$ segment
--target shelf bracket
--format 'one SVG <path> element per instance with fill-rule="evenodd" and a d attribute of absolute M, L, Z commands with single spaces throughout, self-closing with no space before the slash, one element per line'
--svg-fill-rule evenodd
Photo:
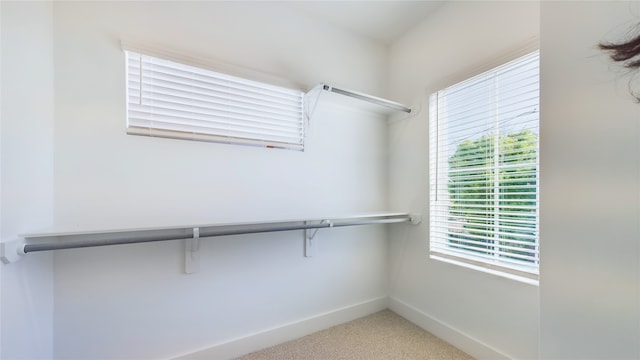
<path fill-rule="evenodd" d="M 305 229 L 304 233 L 305 241 L 304 245 L 305 257 L 311 257 L 315 254 L 315 250 L 316 246 L 314 239 L 317 233 L 320 228 L 316 228 L 314 229 Z M 333 223 L 329 220 L 324 219 L 319 224 L 328 224 L 330 228 L 333 227 Z M 307 223 L 305 221 L 305 226 Z"/>
<path fill-rule="evenodd" d="M 199 271 L 200 267 L 200 232 L 198 227 L 193 228 L 193 238 L 187 239 L 185 241 L 185 274 L 191 274 Z"/>

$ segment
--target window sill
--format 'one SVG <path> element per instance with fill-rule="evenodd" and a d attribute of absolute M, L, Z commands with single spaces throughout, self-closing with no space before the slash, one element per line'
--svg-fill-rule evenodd
<path fill-rule="evenodd" d="M 463 260 L 452 259 L 446 255 L 438 253 L 430 253 L 430 259 L 432 259 L 459 266 L 478 271 L 509 279 L 524 283 L 530 285 L 539 286 L 539 279 L 536 279 L 499 270 L 488 267 L 477 265 L 467 262 Z"/>

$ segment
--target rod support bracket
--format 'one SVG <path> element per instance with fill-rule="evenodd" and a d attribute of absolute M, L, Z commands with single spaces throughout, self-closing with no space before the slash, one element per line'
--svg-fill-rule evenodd
<path fill-rule="evenodd" d="M 314 239 L 317 233 L 320 228 L 316 228 L 314 229 L 305 229 L 304 234 L 305 239 L 304 246 L 304 257 L 313 257 L 315 250 L 315 243 Z M 320 222 L 320 224 L 328 224 L 328 227 L 331 228 L 333 227 L 333 221 L 326 219 Z M 307 223 L 305 220 L 305 226 Z"/>
<path fill-rule="evenodd" d="M 13 263 L 18 261 L 24 258 L 26 254 L 24 251 L 24 247 L 25 243 L 24 238 L 19 237 L 18 239 L 10 241 L 6 241 L 0 242 L 0 261 L 5 264 Z"/>
<path fill-rule="evenodd" d="M 317 233 L 320 228 L 316 228 L 311 231 L 311 234 L 307 233 L 307 234 L 306 238 L 309 240 L 313 240 Z M 320 222 L 320 224 L 326 224 L 330 225 L 327 227 L 332 228 L 334 224 L 333 223 L 331 220 L 325 219 Z"/>
<path fill-rule="evenodd" d="M 199 271 L 200 267 L 200 233 L 199 228 L 195 227 L 193 230 L 193 238 L 185 240 L 185 274 L 191 274 Z"/>
<path fill-rule="evenodd" d="M 411 224 L 416 225 L 421 223 L 422 221 L 422 215 L 418 213 L 411 213 L 413 214 L 409 214 Z"/>

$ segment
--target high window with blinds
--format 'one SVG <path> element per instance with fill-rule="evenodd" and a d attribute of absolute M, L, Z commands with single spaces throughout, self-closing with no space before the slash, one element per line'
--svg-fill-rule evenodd
<path fill-rule="evenodd" d="M 304 149 L 303 92 L 253 81 L 125 50 L 126 58 L 127 92 L 127 134 L 251 145 L 300 150 Z"/>
<path fill-rule="evenodd" d="M 432 94 L 430 98 L 430 253 L 433 258 L 523 280 L 537 284 L 539 258 L 539 53 L 537 51 Z"/>

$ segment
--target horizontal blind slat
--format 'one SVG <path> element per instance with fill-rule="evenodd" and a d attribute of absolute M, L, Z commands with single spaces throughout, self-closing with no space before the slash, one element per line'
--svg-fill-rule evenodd
<path fill-rule="evenodd" d="M 474 253 L 474 255 L 480 256 L 483 255 L 490 259 L 500 262 L 507 262 L 513 264 L 524 264 L 528 263 L 533 264 L 537 262 L 539 258 L 539 254 L 521 250 L 519 249 L 515 250 L 492 247 L 491 245 L 483 244 L 469 244 L 461 241 L 454 244 L 449 243 L 447 244 L 441 243 L 436 245 L 435 249 L 450 251 L 458 251 L 462 250 Z"/>
<path fill-rule="evenodd" d="M 241 108 L 256 108 L 275 113 L 288 113 L 294 115 L 302 110 L 302 103 L 301 98 L 298 103 L 288 106 L 282 104 L 246 97 L 241 97 L 220 92 L 208 91 L 210 92 L 201 91 L 197 92 L 192 89 L 187 90 L 178 88 L 173 88 L 169 86 L 163 86 L 156 83 L 147 85 L 141 90 L 134 87 L 132 91 L 140 93 L 144 99 L 151 100 L 155 98 L 173 99 L 173 102 L 180 103 L 198 101 L 203 104 L 213 104 L 229 106 L 235 106 Z"/>
<path fill-rule="evenodd" d="M 230 91 L 234 88 L 226 88 L 223 86 L 205 86 L 206 84 L 199 86 L 191 79 L 179 79 L 173 78 L 169 79 L 143 75 L 142 81 L 149 85 L 145 88 L 157 89 L 156 92 L 160 92 L 164 89 L 177 93 L 206 97 L 213 96 L 222 97 L 228 99 L 234 99 L 241 102 L 256 103 L 266 104 L 272 107 L 276 107 L 285 109 L 299 107 L 301 98 L 297 96 L 286 99 L 266 96 L 261 96 L 261 94 L 242 93 L 241 91 Z M 138 85 L 135 81 L 132 85 Z"/>
<path fill-rule="evenodd" d="M 303 105 L 304 95 L 301 91 L 274 86 L 183 64 L 126 51 L 127 89 L 127 121 L 128 133 L 141 135 L 276 147 L 303 150 L 304 138 Z"/>
<path fill-rule="evenodd" d="M 514 264 L 534 263 L 538 261 L 539 257 L 538 253 L 531 253 L 531 255 L 523 255 L 515 252 L 511 252 L 505 249 L 496 248 L 490 244 L 483 244 L 481 243 L 477 244 L 465 243 L 461 241 L 453 243 L 449 240 L 447 243 L 441 242 L 435 244 L 435 249 L 442 251 L 445 250 L 454 252 L 464 250 L 472 252 L 475 256 L 486 256 L 486 258 L 497 262 L 501 262 L 505 261 Z"/>
<path fill-rule="evenodd" d="M 303 145 L 299 143 L 288 143 L 280 141 L 275 142 L 273 141 L 252 139 L 237 137 L 189 132 L 182 131 L 155 129 L 157 128 L 142 128 L 131 126 L 126 130 L 128 134 L 156 137 L 197 141 L 231 144 L 238 144 L 261 147 L 266 146 L 276 148 L 295 150 L 303 150 Z"/>
<path fill-rule="evenodd" d="M 476 251 L 472 248 L 463 246 L 456 247 L 449 247 L 437 246 L 432 250 L 435 252 L 441 252 L 445 254 L 451 254 L 463 257 L 463 259 L 467 256 L 471 256 L 482 260 L 488 264 L 496 264 L 504 267 L 517 269 L 528 272 L 537 273 L 538 265 L 537 267 L 538 261 L 537 259 L 528 262 L 507 257 L 498 257 L 496 253 L 488 251 L 483 253 Z"/>
<path fill-rule="evenodd" d="M 180 74 L 197 74 L 207 81 L 217 82 L 228 84 L 232 84 L 238 88 L 248 91 L 269 93 L 273 95 L 289 96 L 298 93 L 298 91 L 277 86 L 254 81 L 225 74 L 215 72 L 205 69 L 144 55 L 142 55 L 143 62 L 142 66 L 145 68 L 149 67 L 158 71 L 162 68 L 169 73 Z"/>
<path fill-rule="evenodd" d="M 297 137 L 301 137 L 302 129 L 283 129 L 259 124 L 261 123 L 251 124 L 237 122 L 230 124 L 224 118 L 214 119 L 210 118 L 203 120 L 193 116 L 185 117 L 180 117 L 162 114 L 157 112 L 152 114 L 141 112 L 130 111 L 131 124 L 135 124 L 134 120 L 137 121 L 144 121 L 149 127 L 153 127 L 157 123 L 163 122 L 168 123 L 172 123 L 177 126 L 181 125 L 190 126 L 196 126 L 213 130 L 218 129 L 233 129 L 240 131 L 253 132 L 257 134 L 263 132 L 267 134 L 273 134 L 288 135 Z"/>
<path fill-rule="evenodd" d="M 216 135 L 228 137 L 237 137 L 244 138 L 244 137 L 255 140 L 266 140 L 277 141 L 285 143 L 298 143 L 298 137 L 286 137 L 286 136 L 270 134 L 265 132 L 249 131 L 241 131 L 230 129 L 202 127 L 194 125 L 177 124 L 172 122 L 155 121 L 152 127 L 148 126 L 148 122 L 137 122 L 135 118 L 132 123 L 132 127 L 176 131 L 188 133 L 195 133 L 207 135 Z"/>
<path fill-rule="evenodd" d="M 295 90 L 273 85 L 250 80 L 234 76 L 216 72 L 206 69 L 167 60 L 141 54 L 129 51 L 126 51 L 129 62 L 128 66 L 132 67 L 133 71 L 140 71 L 140 68 L 148 68 L 153 67 L 158 68 L 162 68 L 169 72 L 188 74 L 196 74 L 199 76 L 203 76 L 221 81 L 232 83 L 237 87 L 260 92 L 267 92 L 276 95 L 288 96 L 299 92 Z"/>
<path fill-rule="evenodd" d="M 292 116 L 285 114 L 278 114 L 270 112 L 231 106 L 225 106 L 221 104 L 213 106 L 204 106 L 200 103 L 195 103 L 191 105 L 164 101 L 159 99 L 148 99 L 145 104 L 139 105 L 134 103 L 130 105 L 137 110 L 145 109 L 150 112 L 150 109 L 161 109 L 167 113 L 189 113 L 205 115 L 220 116 L 232 118 L 244 119 L 248 121 L 252 119 L 264 119 L 261 121 L 286 126 L 302 126 L 296 116 Z"/>

